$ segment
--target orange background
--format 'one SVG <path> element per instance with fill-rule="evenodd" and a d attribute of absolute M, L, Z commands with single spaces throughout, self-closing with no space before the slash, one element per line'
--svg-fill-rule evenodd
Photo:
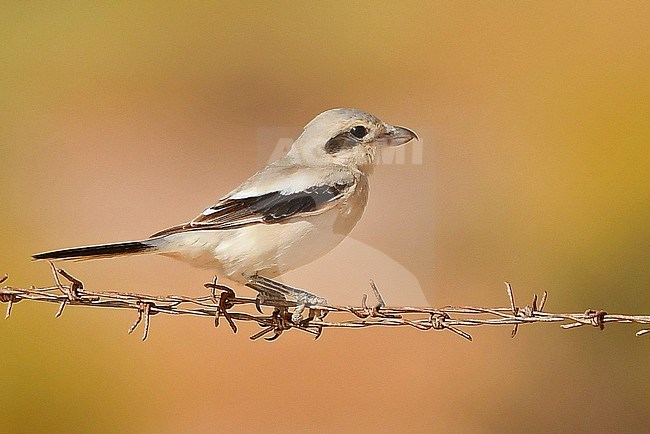
<path fill-rule="evenodd" d="M 650 169 L 648 101 L 650 96 L 649 9 L 647 2 L 400 2 L 386 3 L 239 3 L 113 2 L 108 6 L 87 2 L 7 2 L 0 11 L 0 272 L 8 272 L 12 286 L 51 284 L 49 266 L 28 260 L 31 253 L 54 248 L 137 238 L 191 218 L 259 168 L 261 147 L 257 133 L 265 128 L 299 128 L 318 113 L 330 107 L 351 106 L 423 132 L 423 164 L 381 165 L 372 178 L 370 205 L 352 237 L 402 264 L 417 278 L 431 304 L 507 305 L 502 281 L 510 280 L 522 305 L 534 291 L 550 293 L 547 310 L 566 312 L 597 308 L 624 313 L 649 313 Z M 23 302 L 14 306 L 13 318 L 0 324 L 0 427 L 7 432 L 258 432 L 558 432 L 626 432 L 647 430 L 650 422 L 650 341 L 633 336 L 638 327 L 623 325 L 565 331 L 554 325 L 525 326 L 513 341 L 508 327 L 472 329 L 473 344 L 454 335 L 405 329 L 330 330 L 316 343 L 306 334 L 291 331 L 272 344 L 247 340 L 259 328 L 244 324 L 234 337 L 227 327 L 213 328 L 209 319 L 155 316 L 147 343 L 125 333 L 136 314 L 71 307 L 55 321 L 56 306 Z M 141 257 L 65 265 L 90 288 L 200 295 L 211 274 L 165 258 Z M 335 255 L 341 263 L 359 263 L 356 278 L 373 277 L 361 259 L 341 248 Z M 316 280 L 337 270 L 315 264 L 308 270 Z M 304 276 L 289 283 L 309 288 Z"/>

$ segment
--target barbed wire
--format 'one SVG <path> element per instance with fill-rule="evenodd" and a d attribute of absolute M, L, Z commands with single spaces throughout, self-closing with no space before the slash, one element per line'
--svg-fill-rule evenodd
<path fill-rule="evenodd" d="M 143 340 L 147 340 L 152 316 L 159 314 L 213 317 L 215 327 L 219 326 L 221 319 L 225 319 L 234 333 L 238 330 L 236 322 L 255 322 L 263 329 L 249 338 L 255 340 L 263 337 L 271 342 L 290 329 L 300 330 L 319 338 L 325 328 L 364 328 L 374 326 L 405 326 L 424 331 L 433 330 L 447 330 L 470 341 L 473 337 L 462 328 L 481 326 L 513 326 L 511 337 L 516 336 L 519 325 L 537 323 L 558 323 L 565 329 L 587 326 L 599 327 L 602 331 L 606 323 L 650 324 L 650 315 L 634 315 L 610 314 L 602 310 L 589 309 L 581 313 L 552 313 L 543 311 L 548 296 L 545 291 L 540 299 L 534 294 L 531 303 L 522 308 L 517 306 L 511 284 L 505 282 L 510 306 L 506 307 L 445 306 L 440 308 L 422 307 L 399 307 L 387 306 L 374 282 L 369 281 L 377 302 L 373 305 L 368 305 L 368 297 L 364 294 L 360 306 L 335 306 L 329 305 L 305 307 L 289 300 L 238 297 L 232 288 L 218 283 L 216 278 L 203 286 L 209 290 L 208 296 L 192 297 L 177 295 L 159 296 L 122 292 L 100 292 L 86 290 L 81 281 L 50 263 L 56 285 L 45 287 L 16 288 L 9 286 L 0 287 L 0 302 L 7 303 L 6 318 L 10 317 L 14 304 L 26 300 L 59 304 L 55 317 L 60 317 L 67 306 L 83 306 L 99 308 L 128 309 L 137 311 L 137 319 L 128 330 L 130 334 L 143 322 Z M 650 327 L 635 332 L 638 337 L 650 333 Z M 0 280 L 0 284 L 4 283 L 9 277 L 5 274 Z M 271 314 L 265 314 L 263 308 L 272 308 Z M 60 276 L 68 280 L 67 285 L 61 282 Z"/>

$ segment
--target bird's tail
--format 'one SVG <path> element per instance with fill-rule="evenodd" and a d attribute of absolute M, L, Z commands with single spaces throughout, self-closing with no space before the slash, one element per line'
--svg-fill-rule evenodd
<path fill-rule="evenodd" d="M 158 249 L 156 239 L 151 240 L 126 242 L 88 246 L 64 249 L 57 250 L 36 254 L 32 256 L 32 260 L 80 260 L 106 258 L 115 256 L 128 255 L 147 253 L 152 253 Z"/>

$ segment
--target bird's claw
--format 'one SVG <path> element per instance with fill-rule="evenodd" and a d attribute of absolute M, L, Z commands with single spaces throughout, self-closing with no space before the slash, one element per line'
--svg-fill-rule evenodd
<path fill-rule="evenodd" d="M 301 304 L 297 306 L 296 307 L 292 313 L 291 318 L 292 323 L 298 325 L 302 324 L 303 320 L 302 314 L 307 306 L 305 304 Z"/>
<path fill-rule="evenodd" d="M 255 305 L 258 312 L 263 313 L 262 308 L 263 305 L 280 305 L 286 302 L 286 297 L 282 293 L 275 291 L 267 289 L 257 289 L 258 293 L 255 300 Z"/>
<path fill-rule="evenodd" d="M 256 275 L 252 277 L 247 285 L 258 292 L 258 298 L 261 294 L 267 300 L 280 300 L 285 301 L 287 296 L 293 299 L 300 305 L 307 307 L 320 306 L 327 305 L 327 300 L 314 294 L 304 290 L 287 285 L 271 279 Z"/>

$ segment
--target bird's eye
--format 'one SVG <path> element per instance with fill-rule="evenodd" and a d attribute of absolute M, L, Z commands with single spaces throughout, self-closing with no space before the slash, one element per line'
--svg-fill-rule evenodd
<path fill-rule="evenodd" d="M 366 136 L 368 132 L 366 127 L 359 125 L 361 126 L 356 126 L 351 129 L 350 132 L 353 136 L 359 139 L 360 139 Z"/>

